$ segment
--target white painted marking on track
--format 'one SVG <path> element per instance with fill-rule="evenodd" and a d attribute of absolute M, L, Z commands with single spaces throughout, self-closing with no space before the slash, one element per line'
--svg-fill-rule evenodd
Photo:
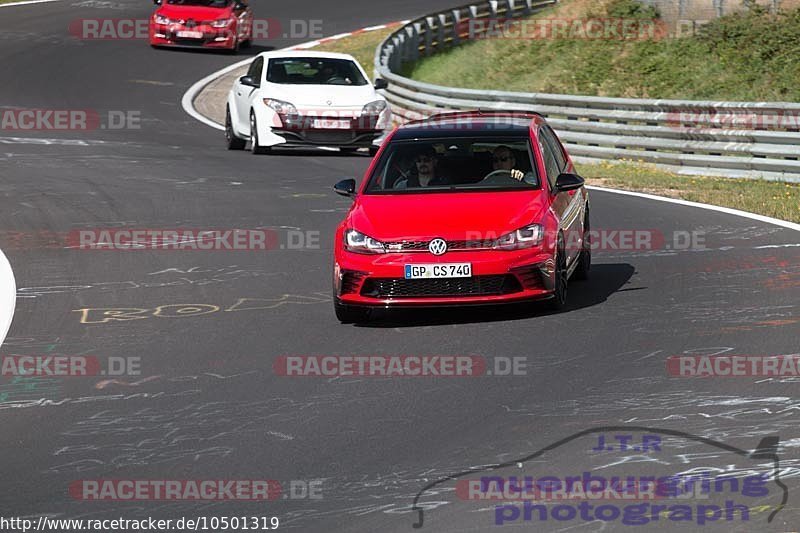
<path fill-rule="evenodd" d="M 10 3 L 0 4 L 0 8 L 27 5 L 45 3 L 50 3 L 59 1 L 61 0 L 24 0 L 26 1 L 16 2 Z"/>
<path fill-rule="evenodd" d="M 587 186 L 588 189 L 617 194 L 639 197 L 647 199 L 703 209 L 719 212 L 759 221 L 779 226 L 796 231 L 800 231 L 800 224 L 765 216 L 747 212 L 731 208 L 665 197 L 650 194 L 606 188 L 594 186 Z"/>
<path fill-rule="evenodd" d="M 14 314 L 16 299 L 16 287 L 14 275 L 10 264 L 8 260 L 0 249 L 0 346 L 2 343 L 10 327 Z"/>

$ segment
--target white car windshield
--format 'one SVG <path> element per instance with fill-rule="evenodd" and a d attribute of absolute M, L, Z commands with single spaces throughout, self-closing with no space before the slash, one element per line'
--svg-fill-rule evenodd
<path fill-rule="evenodd" d="M 281 84 L 303 84 L 361 86 L 369 84 L 357 66 L 352 60 L 331 58 L 278 58 L 270 60 L 267 76 L 267 82 Z"/>

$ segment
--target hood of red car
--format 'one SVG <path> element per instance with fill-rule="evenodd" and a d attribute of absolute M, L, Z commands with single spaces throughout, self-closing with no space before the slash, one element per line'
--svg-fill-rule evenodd
<path fill-rule="evenodd" d="M 220 8 L 203 6 L 185 5 L 175 5 L 165 4 L 158 9 L 157 13 L 172 19 L 181 19 L 183 20 L 192 19 L 196 21 L 209 21 L 229 17 L 232 11 L 231 7 L 224 7 Z"/>
<path fill-rule="evenodd" d="M 529 191 L 434 193 L 379 195 L 360 195 L 348 217 L 348 226 L 379 240 L 385 241 L 404 240 L 426 240 L 437 237 L 449 240 L 471 240 L 493 235 L 499 236 L 524 226 L 541 220 L 546 204 L 543 191 Z"/>

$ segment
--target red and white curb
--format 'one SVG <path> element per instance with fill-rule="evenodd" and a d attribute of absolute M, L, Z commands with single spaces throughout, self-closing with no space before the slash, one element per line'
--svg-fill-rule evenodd
<path fill-rule="evenodd" d="M 181 104 L 184 110 L 191 116 L 197 120 L 209 126 L 218 130 L 224 131 L 224 125 L 218 123 L 206 117 L 197 111 L 194 105 L 194 101 L 199 93 L 208 85 L 220 77 L 225 75 L 243 66 L 250 64 L 255 59 L 251 57 L 221 69 L 198 81 L 190 87 L 182 97 Z M 385 24 L 363 28 L 352 32 L 343 33 L 313 41 L 303 43 L 282 49 L 280 49 L 286 51 L 293 50 L 302 50 L 311 48 L 347 37 L 367 32 L 386 29 L 410 22 L 408 21 L 398 21 Z"/>

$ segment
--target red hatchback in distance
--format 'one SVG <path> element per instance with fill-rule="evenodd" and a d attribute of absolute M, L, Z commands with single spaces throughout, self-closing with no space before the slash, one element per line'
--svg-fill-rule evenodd
<path fill-rule="evenodd" d="M 159 7 L 150 19 L 149 37 L 151 46 L 157 47 L 164 46 L 175 47 L 223 49 L 235 52 L 242 46 L 250 45 L 253 37 L 253 12 L 243 0 L 168 0 L 164 3 L 160 0 L 153 0 Z"/>
<path fill-rule="evenodd" d="M 358 322 L 368 319 L 374 308 L 503 303 L 548 298 L 556 310 L 566 304 L 568 277 L 585 278 L 591 266 L 589 200 L 583 179 L 576 175 L 569 155 L 543 117 L 535 113 L 501 112 L 448 113 L 405 124 L 393 131 L 372 162 L 357 193 L 355 179 L 341 180 L 333 190 L 355 200 L 336 233 L 333 283 L 335 312 L 341 322 Z"/>

